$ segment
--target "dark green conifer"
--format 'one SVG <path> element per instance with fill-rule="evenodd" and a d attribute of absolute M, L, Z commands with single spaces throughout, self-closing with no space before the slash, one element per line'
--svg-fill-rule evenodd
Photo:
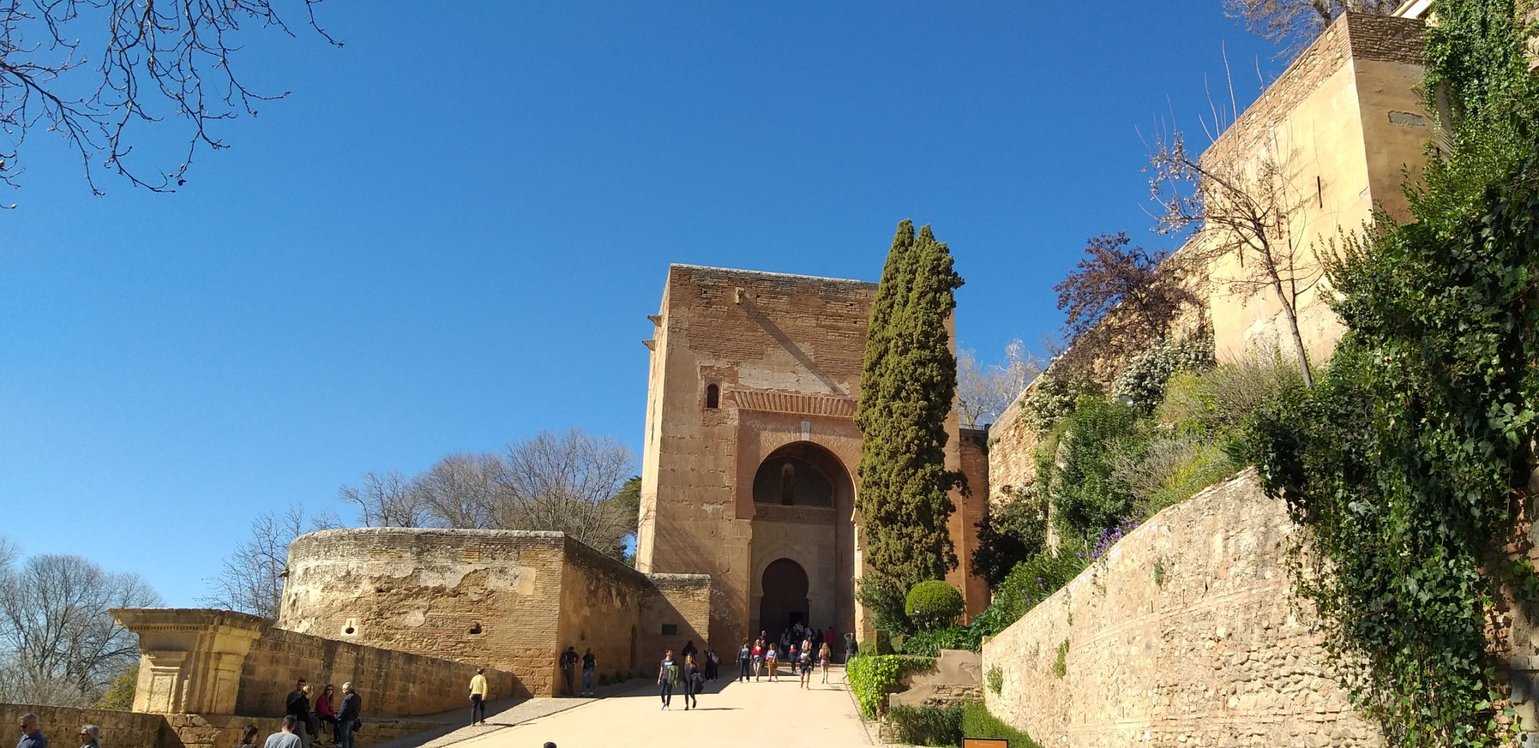
<path fill-rule="evenodd" d="M 956 384 L 956 359 L 950 348 L 948 322 L 955 305 L 954 290 L 962 284 L 946 245 L 937 241 L 927 225 L 915 235 L 912 223 L 906 220 L 898 226 L 872 309 L 856 420 L 863 437 L 859 507 L 863 523 L 865 558 L 878 582 L 902 591 L 923 580 L 942 579 L 957 563 L 947 524 L 953 508 L 948 492 L 960 482 L 960 474 L 945 468 L 946 419 L 952 408 Z"/>

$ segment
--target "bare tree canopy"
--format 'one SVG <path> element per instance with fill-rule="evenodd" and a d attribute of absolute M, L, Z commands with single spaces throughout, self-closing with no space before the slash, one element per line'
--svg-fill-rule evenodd
<path fill-rule="evenodd" d="M 220 576 L 205 580 L 212 588 L 211 593 L 199 599 L 201 603 L 212 607 L 243 612 L 275 619 L 280 610 L 289 544 L 303 532 L 334 528 L 340 525 L 329 512 L 308 519 L 302 507 L 295 505 L 283 513 L 265 512 L 253 519 L 248 538 L 239 543 L 223 563 Z"/>
<path fill-rule="evenodd" d="M 595 437 L 575 428 L 563 434 L 543 432 L 529 440 L 511 445 L 503 454 L 456 454 L 447 456 L 421 475 L 408 477 L 396 472 L 367 474 L 360 485 L 340 488 L 341 499 L 358 507 L 365 525 L 376 526 L 549 530 L 562 531 L 616 558 L 623 558 L 626 539 L 635 533 L 638 519 L 637 502 L 624 491 L 635 461 L 628 449 L 609 437 Z"/>
<path fill-rule="evenodd" d="M 98 182 L 100 172 L 116 173 L 136 186 L 159 192 L 173 191 L 182 184 L 195 153 L 201 148 L 219 149 L 227 146 L 211 128 L 220 121 L 257 115 L 259 103 L 285 97 L 287 92 L 263 93 L 248 88 L 238 63 L 242 44 L 254 34 L 274 30 L 293 37 L 292 19 L 297 18 L 329 42 L 341 46 L 317 25 L 313 9 L 322 0 L 184 0 L 175 3 L 146 0 L 0 0 L 0 180 L 14 188 L 19 186 L 18 156 L 34 128 L 58 134 L 81 158 L 85 180 L 95 194 L 104 194 Z M 186 144 L 167 158 L 146 147 L 145 129 L 161 131 L 153 138 Z"/>
<path fill-rule="evenodd" d="M 96 703 L 113 679 L 138 662 L 137 637 L 117 625 L 107 610 L 119 607 L 150 607 L 162 604 L 161 598 L 138 575 L 109 573 L 82 557 L 65 555 L 39 555 L 18 564 L 14 546 L 0 540 L 0 645 L 0 702 L 86 706 Z"/>
<path fill-rule="evenodd" d="M 962 350 L 958 356 L 958 395 L 960 403 L 959 416 L 962 426 L 974 428 L 994 422 L 1045 366 L 1034 354 L 1028 353 L 1021 339 L 1015 339 L 1006 345 L 1004 360 L 998 363 L 981 365 L 972 350 Z"/>
<path fill-rule="evenodd" d="M 1285 52 L 1295 52 L 1306 46 L 1337 17 L 1346 12 L 1356 12 L 1387 15 L 1394 11 L 1405 0 L 1224 0 L 1225 13 L 1231 17 L 1243 21 L 1248 31 L 1267 39 L 1285 45 Z"/>
<path fill-rule="evenodd" d="M 1087 241 L 1084 256 L 1075 267 L 1054 289 L 1058 294 L 1058 307 L 1066 312 L 1064 335 L 1070 342 L 1074 364 L 1118 358 L 1132 350 L 1142 350 L 1167 335 L 1170 327 L 1186 309 L 1198 307 L 1201 303 L 1186 286 L 1179 266 L 1163 265 L 1169 256 L 1167 252 L 1151 252 L 1140 246 L 1130 246 L 1130 238 L 1124 233 L 1096 235 Z"/>
<path fill-rule="evenodd" d="M 1186 262 L 1206 265 L 1225 255 L 1233 258 L 1243 274 L 1223 281 L 1230 292 L 1244 297 L 1268 292 L 1280 306 L 1291 349 L 1306 386 L 1312 386 L 1312 373 L 1298 321 L 1300 298 L 1324 278 L 1324 268 L 1307 240 L 1306 221 L 1299 208 L 1303 201 L 1288 172 L 1289 151 L 1274 148 L 1249 163 L 1235 165 L 1217 159 L 1211 166 L 1189 152 L 1179 131 L 1156 138 L 1150 153 L 1150 195 L 1159 207 L 1157 231 L 1174 234 L 1196 231 L 1183 255 Z"/>

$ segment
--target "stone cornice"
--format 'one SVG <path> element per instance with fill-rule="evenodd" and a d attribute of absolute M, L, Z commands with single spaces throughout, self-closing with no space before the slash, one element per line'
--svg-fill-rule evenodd
<path fill-rule="evenodd" d="M 823 416 L 842 418 L 853 418 L 856 402 L 849 397 L 779 392 L 760 390 L 731 390 L 727 393 L 739 409 L 775 413 Z"/>

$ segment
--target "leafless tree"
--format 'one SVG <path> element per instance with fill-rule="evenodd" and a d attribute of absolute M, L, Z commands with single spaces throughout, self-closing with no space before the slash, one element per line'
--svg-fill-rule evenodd
<path fill-rule="evenodd" d="M 275 619 L 280 610 L 289 546 L 303 532 L 334 528 L 339 525 L 335 517 L 327 513 L 307 519 L 302 507 L 295 505 L 283 513 L 263 512 L 253 520 L 248 537 L 237 544 L 224 561 L 220 576 L 205 580 L 212 588 L 210 593 L 200 599 L 202 603 L 212 607 L 243 612 Z"/>
<path fill-rule="evenodd" d="M 82 557 L 66 555 L 36 555 L 17 565 L 14 546 L 10 546 L 11 561 L 0 568 L 0 702 L 86 706 L 96 702 L 114 678 L 138 660 L 137 640 L 132 633 L 118 626 L 107 610 L 119 607 L 149 607 L 161 604 L 161 598 L 138 575 L 109 573 Z"/>
<path fill-rule="evenodd" d="M 420 527 L 430 524 L 431 514 L 414 479 L 392 470 L 384 473 L 371 472 L 366 474 L 360 486 L 343 486 L 339 492 L 342 499 L 359 507 L 364 525 L 374 527 Z"/>
<path fill-rule="evenodd" d="M 1058 295 L 1058 308 L 1066 312 L 1063 335 L 1071 344 L 1057 364 L 1067 369 L 1087 371 L 1102 362 L 1119 362 L 1167 337 L 1173 324 L 1187 311 L 1201 306 L 1201 300 L 1187 287 L 1184 264 L 1169 261 L 1169 254 L 1132 245 L 1125 232 L 1091 237 L 1087 242 L 1084 256 L 1054 289 Z"/>
<path fill-rule="evenodd" d="M 1241 271 L 1226 282 L 1231 293 L 1246 296 L 1267 291 L 1280 305 L 1294 357 L 1306 386 L 1312 386 L 1312 372 L 1298 323 L 1299 299 L 1324 277 L 1324 267 L 1311 249 L 1301 205 L 1302 201 L 1285 166 L 1289 159 L 1282 146 L 1269 146 L 1262 156 L 1240 165 L 1218 159 L 1210 166 L 1187 151 L 1182 134 L 1177 130 L 1157 137 L 1152 145 L 1149 170 L 1151 196 L 1158 206 L 1157 231 L 1174 234 L 1194 231 L 1188 250 L 1182 252 L 1187 262 L 1208 263 L 1225 256 L 1234 258 Z"/>
<path fill-rule="evenodd" d="M 530 440 L 512 445 L 504 458 L 504 469 L 498 478 L 506 492 L 493 515 L 498 526 L 509 529 L 560 530 L 591 546 L 618 557 L 624 538 L 635 531 L 638 516 L 625 510 L 624 504 L 614 500 L 632 474 L 634 460 L 626 447 L 609 437 L 595 437 L 575 428 L 561 435 L 545 431 Z"/>
<path fill-rule="evenodd" d="M 293 37 L 289 17 L 300 17 L 326 41 L 341 46 L 317 24 L 313 9 L 321 0 L 28 0 L 0 0 L 0 181 L 18 187 L 17 160 L 28 136 L 36 128 L 59 135 L 80 157 L 86 182 L 95 194 L 103 194 L 97 178 L 101 170 L 120 175 L 134 185 L 162 193 L 180 187 L 194 155 L 200 148 L 219 149 L 227 146 L 212 129 L 220 121 L 256 115 L 259 103 L 283 98 L 287 92 L 264 94 L 248 88 L 238 67 L 241 46 L 255 34 L 272 29 Z M 143 129 L 155 125 L 181 143 L 166 169 L 135 153 Z"/>
<path fill-rule="evenodd" d="M 962 426 L 974 428 L 994 422 L 1045 366 L 1040 359 L 1028 352 L 1020 339 L 1015 339 L 1006 345 L 1003 362 L 981 366 L 972 350 L 964 350 L 959 353 L 957 366 L 958 376 L 959 417 Z"/>
<path fill-rule="evenodd" d="M 1405 0 L 1223 0 L 1226 14 L 1245 23 L 1247 30 L 1272 41 L 1285 45 L 1285 53 L 1295 53 L 1307 45 L 1337 17 L 1346 12 L 1353 12 L 1389 15 Z"/>
<path fill-rule="evenodd" d="M 341 488 L 340 498 L 359 507 L 365 526 L 379 526 L 549 530 L 562 531 L 619 559 L 625 539 L 635 532 L 638 520 L 637 505 L 622 492 L 635 464 L 629 450 L 609 437 L 595 437 L 575 428 L 563 435 L 544 431 L 530 440 L 513 444 L 502 454 L 455 454 L 444 458 L 423 474 L 408 477 L 396 472 L 367 474 L 361 485 Z"/>

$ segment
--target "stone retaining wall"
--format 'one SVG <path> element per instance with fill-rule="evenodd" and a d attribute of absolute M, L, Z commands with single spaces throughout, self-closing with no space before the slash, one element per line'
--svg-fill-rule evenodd
<path fill-rule="evenodd" d="M 1069 748 L 1111 748 L 1131 745 L 1234 748 L 1383 746 L 1376 727 L 1352 711 L 1327 662 L 1315 620 L 1292 598 L 1286 556 L 1294 528 L 1281 501 L 1266 497 L 1249 471 L 1163 511 L 1119 542 L 1104 558 L 984 646 L 984 671 L 999 667 L 1004 679 L 1000 694 L 985 691 L 989 710 L 1044 744 Z M 1061 647 L 1063 676 L 1056 674 Z"/>

